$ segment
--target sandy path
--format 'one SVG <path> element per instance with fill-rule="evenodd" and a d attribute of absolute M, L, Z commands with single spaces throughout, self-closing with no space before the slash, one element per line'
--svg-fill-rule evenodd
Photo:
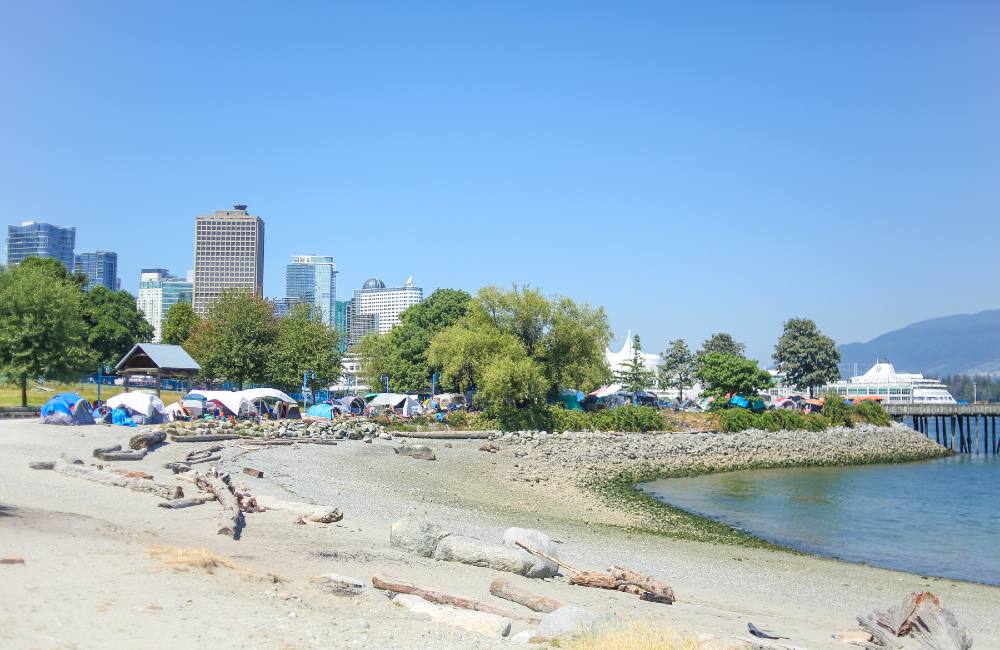
<path fill-rule="evenodd" d="M 290 514 L 275 512 L 249 514 L 240 541 L 215 536 L 216 504 L 175 511 L 158 508 L 154 497 L 26 468 L 29 460 L 55 459 L 62 450 L 87 458 L 94 447 L 125 441 L 129 432 L 110 427 L 59 428 L 27 422 L 0 422 L 0 505 L 0 555 L 22 555 L 26 565 L 0 565 L 0 645 L 12 647 L 176 647 L 216 641 L 259 647 L 488 648 L 505 644 L 429 622 L 395 606 L 374 590 L 357 598 L 330 595 L 309 581 L 315 575 L 334 571 L 368 581 L 374 573 L 388 573 L 511 608 L 487 593 L 493 571 L 403 555 L 388 546 L 388 524 L 402 516 L 421 513 L 458 532 L 494 539 L 509 525 L 537 526 L 561 541 L 561 556 L 576 567 L 599 568 L 616 561 L 661 576 L 673 585 L 681 602 L 671 607 L 644 603 L 624 594 L 572 587 L 561 579 L 529 582 L 534 591 L 626 618 L 660 619 L 681 628 L 721 635 L 743 634 L 748 621 L 781 631 L 798 645 L 812 648 L 845 647 L 830 640 L 832 631 L 851 626 L 856 611 L 890 602 L 909 590 L 929 588 L 942 596 L 976 635 L 976 648 L 1000 647 L 1000 589 L 917 576 L 791 554 L 678 541 L 625 532 L 608 526 L 629 518 L 564 485 L 515 481 L 517 459 L 505 451 L 495 455 L 477 451 L 479 443 L 430 441 L 440 460 L 427 462 L 394 455 L 388 442 L 282 447 L 244 452 L 234 446 L 226 450 L 222 467 L 237 472 L 247 464 L 265 470 L 265 479 L 240 478 L 255 492 L 339 506 L 347 514 L 341 523 L 324 529 L 295 525 Z M 208 548 L 232 558 L 247 570 L 219 569 L 212 575 L 171 570 L 146 555 L 150 544 Z M 162 463 L 181 458 L 192 446 L 169 443 L 133 465 L 169 480 Z M 277 585 L 265 576 L 269 571 L 284 577 Z"/>

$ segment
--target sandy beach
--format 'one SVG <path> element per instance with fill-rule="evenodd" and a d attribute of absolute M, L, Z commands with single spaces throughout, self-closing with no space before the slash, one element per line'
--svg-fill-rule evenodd
<path fill-rule="evenodd" d="M 0 564 L 0 646 L 25 648 L 170 647 L 223 643 L 259 648 L 492 648 L 512 645 L 429 620 L 392 603 L 383 593 L 370 588 L 349 596 L 333 593 L 314 578 L 330 572 L 350 576 L 370 585 L 373 574 L 387 574 L 510 609 L 520 607 L 489 595 L 488 585 L 500 572 L 409 555 L 389 546 L 389 526 L 400 517 L 420 515 L 458 533 L 496 541 L 507 526 L 537 527 L 559 542 L 559 556 L 574 568 L 603 569 L 616 562 L 668 581 L 678 596 L 675 605 L 646 603 L 629 594 L 570 586 L 563 577 L 535 580 L 503 574 L 530 590 L 622 619 L 665 623 L 681 630 L 724 637 L 745 637 L 747 622 L 781 632 L 789 645 L 812 648 L 849 647 L 830 638 L 836 630 L 854 628 L 856 613 L 892 604 L 909 591 L 932 590 L 974 634 L 976 648 L 1000 647 L 1000 589 L 879 569 L 769 549 L 694 541 L 645 532 L 649 515 L 602 499 L 571 480 L 580 472 L 576 456 L 559 448 L 589 448 L 570 437 L 553 441 L 499 439 L 492 452 L 480 451 L 483 441 L 423 440 L 438 456 L 434 462 L 394 454 L 398 440 L 343 441 L 336 445 L 299 444 L 261 449 L 227 442 L 219 465 L 257 494 L 335 506 L 344 511 L 344 520 L 324 528 L 297 524 L 293 515 L 279 511 L 249 513 L 238 541 L 216 534 L 219 507 L 215 502 L 181 510 L 157 508 L 158 497 L 28 468 L 29 461 L 55 460 L 65 451 L 90 461 L 93 448 L 125 442 L 132 432 L 118 427 L 51 427 L 28 421 L 0 421 L 0 556 L 24 558 L 24 564 Z M 155 547 L 208 549 L 228 559 L 235 568 L 177 570 L 149 553 Z M 146 471 L 193 494 L 194 486 L 176 480 L 162 464 L 182 459 L 197 443 L 167 443 L 139 461 L 116 464 Z M 259 480 L 240 473 L 248 465 L 265 472 Z M 527 626 L 515 620 L 513 634 Z"/>

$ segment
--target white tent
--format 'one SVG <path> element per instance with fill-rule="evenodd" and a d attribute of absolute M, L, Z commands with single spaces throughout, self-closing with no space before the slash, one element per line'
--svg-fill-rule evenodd
<path fill-rule="evenodd" d="M 257 411 L 252 402 L 240 393 L 231 391 L 223 391 L 191 390 L 189 394 L 199 395 L 210 401 L 216 401 L 233 414 L 237 416 L 256 415 Z"/>
<path fill-rule="evenodd" d="M 377 410 L 388 409 L 399 410 L 401 415 L 406 416 L 416 415 L 421 413 L 422 409 L 415 397 L 409 395 L 403 394 L 382 393 L 375 397 L 368 403 L 368 407 Z"/>
<path fill-rule="evenodd" d="M 266 398 L 271 398 L 288 404 L 297 405 L 296 401 L 282 391 L 272 388 L 257 388 L 240 391 L 239 394 L 251 401 Z"/>
<path fill-rule="evenodd" d="M 148 393 L 138 392 L 128 392 L 116 395 L 108 399 L 106 403 L 110 408 L 126 407 L 139 414 L 149 418 L 153 417 L 155 413 L 166 414 L 166 409 L 162 401 L 156 396 Z"/>

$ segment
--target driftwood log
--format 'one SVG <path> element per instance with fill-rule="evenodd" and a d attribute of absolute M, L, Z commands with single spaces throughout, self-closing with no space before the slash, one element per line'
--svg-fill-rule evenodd
<path fill-rule="evenodd" d="M 216 455 L 201 457 L 192 460 L 188 460 L 183 464 L 189 465 L 187 466 L 208 462 L 213 462 L 217 461 L 221 459 L 221 455 Z"/>
<path fill-rule="evenodd" d="M 255 478 L 263 478 L 264 474 L 261 470 L 254 468 L 248 467 L 244 467 L 242 471 L 245 474 Z"/>
<path fill-rule="evenodd" d="M 53 470 L 56 463 L 52 461 L 34 461 L 29 463 L 29 468 L 39 470 Z"/>
<path fill-rule="evenodd" d="M 183 436 L 173 435 L 169 437 L 172 442 L 184 442 L 188 443 L 201 442 L 210 442 L 239 439 L 241 436 L 237 434 L 206 434 L 204 435 L 181 435 Z"/>
<path fill-rule="evenodd" d="M 899 648 L 903 647 L 894 638 L 912 635 L 926 647 L 932 650 L 969 650 L 972 646 L 972 637 L 966 628 L 960 625 L 952 612 L 940 604 L 940 600 L 930 592 L 910 593 L 899 603 L 884 610 L 875 610 L 857 617 L 860 626 L 883 645 Z"/>
<path fill-rule="evenodd" d="M 223 445 L 213 445 L 211 446 L 189 452 L 186 456 L 186 460 L 191 461 L 201 458 L 210 457 L 223 449 Z"/>
<path fill-rule="evenodd" d="M 570 578 L 570 584 L 587 587 L 607 589 L 613 590 L 617 588 L 617 582 L 613 576 L 599 572 L 588 572 L 579 572 Z"/>
<path fill-rule="evenodd" d="M 147 432 L 141 433 L 131 437 L 128 444 L 129 448 L 134 450 L 147 449 L 157 444 L 164 442 L 166 438 L 166 434 L 161 431 Z"/>
<path fill-rule="evenodd" d="M 207 502 L 215 500 L 215 495 L 207 495 L 205 496 L 200 496 L 177 499 L 167 501 L 163 501 L 157 504 L 159 507 L 172 509 L 180 509 L 203 504 Z"/>
<path fill-rule="evenodd" d="M 105 447 L 95 448 L 92 453 L 94 457 L 100 458 L 101 453 L 102 454 L 114 452 L 121 451 L 122 447 L 121 445 L 114 445 Z"/>
<path fill-rule="evenodd" d="M 297 516 L 304 521 L 327 524 L 334 523 L 343 519 L 343 513 L 337 508 L 330 506 L 321 506 L 307 503 L 282 500 L 272 496 L 258 495 L 256 499 L 256 506 L 268 510 L 275 510 L 289 512 Z"/>
<path fill-rule="evenodd" d="M 218 534 L 230 536 L 235 538 L 243 518 L 238 499 L 232 490 L 227 480 L 228 475 L 220 475 L 213 471 L 203 474 L 193 472 L 194 480 L 198 486 L 212 493 L 218 501 L 222 508 L 219 523 Z"/>
<path fill-rule="evenodd" d="M 503 577 L 498 577 L 491 582 L 490 593 L 494 596 L 520 604 L 527 608 L 537 612 L 548 613 L 565 606 L 562 602 L 548 597 L 532 593 L 516 586 L 509 580 Z"/>
<path fill-rule="evenodd" d="M 163 465 L 164 468 L 169 469 L 175 474 L 178 474 L 187 472 L 190 470 L 190 466 L 186 463 L 182 462 L 168 462 Z"/>
<path fill-rule="evenodd" d="M 114 472 L 91 466 L 79 465 L 57 461 L 52 468 L 58 473 L 103 484 L 127 488 L 134 491 L 149 493 L 165 499 L 178 499 L 184 496 L 180 486 L 163 484 L 145 478 L 132 478 L 120 475 Z"/>
<path fill-rule="evenodd" d="M 70 454 L 64 452 L 60 456 L 61 460 L 67 463 L 81 465 L 85 464 L 83 460 Z"/>
<path fill-rule="evenodd" d="M 526 621 L 532 624 L 538 624 L 540 619 L 524 616 L 484 603 L 471 599 L 430 589 L 402 581 L 396 578 L 376 575 L 372 579 L 372 583 L 375 588 L 396 593 L 415 595 L 429 602 L 477 611 L 485 612 L 508 618 Z"/>
<path fill-rule="evenodd" d="M 121 445 L 113 445 L 115 446 L 103 447 L 94 449 L 92 453 L 94 457 L 104 461 L 115 461 L 140 460 L 144 458 L 147 452 L 145 449 L 133 451 L 122 451 Z"/>
<path fill-rule="evenodd" d="M 613 566 L 609 573 L 595 572 L 580 572 L 570 578 L 570 584 L 581 586 L 614 590 L 637 595 L 644 601 L 672 604 L 675 600 L 675 595 L 671 587 L 650 577 L 622 567 Z"/>

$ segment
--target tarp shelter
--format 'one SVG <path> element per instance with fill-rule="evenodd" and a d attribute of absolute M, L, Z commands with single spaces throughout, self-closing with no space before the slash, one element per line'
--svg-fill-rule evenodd
<path fill-rule="evenodd" d="M 797 405 L 795 401 L 790 399 L 784 398 L 774 398 L 773 404 L 775 408 L 779 409 L 792 410 L 797 409 Z"/>
<path fill-rule="evenodd" d="M 735 395 L 730 398 L 729 403 L 732 406 L 743 408 L 750 408 L 750 400 L 744 396 Z"/>
<path fill-rule="evenodd" d="M 566 409 L 580 411 L 584 410 L 582 403 L 586 396 L 583 392 L 567 389 L 560 392 L 559 400 Z"/>
<path fill-rule="evenodd" d="M 465 396 L 459 393 L 442 393 L 432 397 L 431 400 L 438 403 L 440 409 L 447 410 L 459 407 L 464 407 L 466 404 Z"/>
<path fill-rule="evenodd" d="M 272 388 L 256 388 L 241 391 L 238 393 L 251 402 L 259 413 L 271 412 L 274 417 L 286 419 L 297 419 L 301 417 L 297 402 L 291 397 L 279 390 Z M 269 401 L 277 403 L 272 411 L 267 405 Z"/>
<path fill-rule="evenodd" d="M 165 377 L 172 378 L 187 378 L 196 374 L 202 369 L 181 346 L 164 344 L 138 343 L 121 359 L 115 367 L 115 372 L 120 375 L 124 375 L 126 393 L 128 390 L 130 377 L 136 375 L 149 375 L 157 378 L 156 391 L 159 396 L 160 379 Z"/>
<path fill-rule="evenodd" d="M 338 403 L 339 404 L 318 403 L 308 408 L 306 415 L 310 417 L 332 419 L 337 415 L 342 414 L 347 412 L 345 407 Z"/>
<path fill-rule="evenodd" d="M 40 411 L 40 421 L 44 424 L 81 425 L 94 424 L 95 422 L 88 403 L 78 393 L 60 393 L 49 399 L 42 407 Z"/>
<path fill-rule="evenodd" d="M 108 399 L 106 405 L 113 409 L 124 408 L 137 424 L 153 424 L 167 420 L 166 408 L 161 400 L 156 396 L 149 393 L 139 392 L 129 392 L 116 395 Z"/>
<path fill-rule="evenodd" d="M 189 398 L 198 396 L 202 397 L 209 402 L 214 402 L 219 405 L 227 416 L 244 417 L 257 415 L 257 410 L 247 398 L 238 392 L 230 391 L 211 391 L 198 389 L 190 391 L 184 398 L 184 402 L 187 402 Z M 211 409 L 207 405 L 206 410 Z"/>
<path fill-rule="evenodd" d="M 362 398 L 355 396 L 345 396 L 339 400 L 339 403 L 350 413 L 357 415 L 363 414 L 367 404 Z"/>
<path fill-rule="evenodd" d="M 384 393 L 378 395 L 368 403 L 368 407 L 376 411 L 381 411 L 390 409 L 403 416 L 409 416 L 421 413 L 421 408 L 419 403 L 415 397 L 409 395 L 403 394 Z"/>

